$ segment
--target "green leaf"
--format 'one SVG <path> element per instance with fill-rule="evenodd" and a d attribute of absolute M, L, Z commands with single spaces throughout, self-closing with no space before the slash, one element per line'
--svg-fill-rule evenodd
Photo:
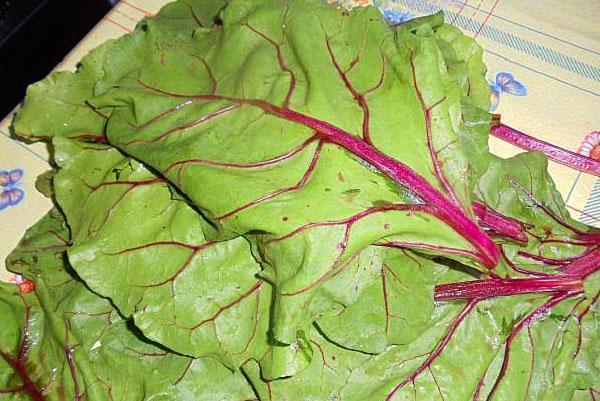
<path fill-rule="evenodd" d="M 94 87 L 97 81 L 103 77 L 102 61 L 106 53 L 113 47 L 112 42 L 107 42 L 96 49 L 82 59 L 76 73 L 64 71 L 54 73 L 45 79 L 29 86 L 25 100 L 13 123 L 12 129 L 20 137 L 31 141 L 46 140 L 56 135 L 85 138 L 92 133 L 96 137 L 100 132 L 100 137 L 107 118 L 103 113 L 95 110 L 85 102 L 94 95 Z"/>
<path fill-rule="evenodd" d="M 257 365 L 249 363 L 242 367 L 262 399 L 295 400 L 300 398 L 308 400 L 412 400 L 459 401 L 482 400 L 494 401 L 520 399 L 531 401 L 538 400 L 565 400 L 576 399 L 578 393 L 588 392 L 596 385 L 598 377 L 598 364 L 593 355 L 597 345 L 597 336 L 591 331 L 597 329 L 598 318 L 593 309 L 582 317 L 581 326 L 577 323 L 577 315 L 572 313 L 575 305 L 580 313 L 591 304 L 588 300 L 573 298 L 561 303 L 548 314 L 542 314 L 520 328 L 520 323 L 549 299 L 528 299 L 524 297 L 511 297 L 500 300 L 487 301 L 471 307 L 463 305 L 448 305 L 438 308 L 429 325 L 420 335 L 408 344 L 392 346 L 378 355 L 370 355 L 341 348 L 316 332 L 311 334 L 312 363 L 308 368 L 288 379 L 264 382 Z M 508 352 L 508 368 L 500 379 L 500 369 L 506 354 L 506 344 L 511 332 L 515 334 Z M 579 350 L 577 338 L 580 329 L 582 337 Z M 502 322 L 510 322 L 505 331 Z M 492 394 L 492 389 L 497 382 L 497 388 Z"/>
<path fill-rule="evenodd" d="M 434 265 L 431 261 L 407 252 L 391 252 L 385 257 L 380 257 L 376 266 L 362 267 L 365 272 L 369 270 L 375 274 L 375 279 L 366 280 L 360 272 L 353 272 L 352 276 L 357 281 L 365 280 L 370 284 L 358 294 L 358 298 L 346 303 L 342 309 L 331 316 L 325 316 L 317 321 L 318 326 L 331 342 L 360 351 L 375 354 L 383 352 L 392 344 L 409 344 L 430 325 L 434 306 L 433 301 Z"/>
<path fill-rule="evenodd" d="M 176 44 L 161 31 L 160 18 L 144 32 L 148 44 L 143 66 L 123 78 L 118 86 L 88 101 L 99 109 L 114 108 L 106 130 L 110 142 L 170 180 L 221 230 L 229 236 L 259 233 L 258 248 L 266 270 L 263 276 L 276 286 L 277 297 L 272 325 L 276 340 L 289 344 L 316 318 L 309 305 L 319 294 L 321 281 L 371 244 L 384 238 L 436 252 L 436 248 L 455 249 L 458 255 L 474 256 L 473 244 L 427 210 L 393 210 L 423 203 L 414 193 L 365 164 L 364 156 L 353 154 L 325 141 L 304 125 L 273 114 L 253 103 L 252 98 L 307 114 L 330 123 L 377 146 L 379 150 L 407 164 L 467 212 L 470 208 L 470 192 L 461 177 L 468 168 L 463 151 L 457 146 L 461 121 L 461 88 L 454 76 L 448 72 L 434 33 L 414 35 L 400 28 L 392 32 L 374 9 L 356 10 L 347 17 L 322 5 L 310 3 L 252 2 L 239 1 L 229 4 L 220 15 L 222 24 L 187 39 L 178 35 Z M 320 14 L 316 27 L 307 25 L 303 16 Z M 154 55 L 155 46 L 166 49 L 162 58 Z M 399 104 L 394 114 L 388 113 L 389 104 Z M 276 63 L 264 63 L 262 59 L 274 59 Z"/>
<path fill-rule="evenodd" d="M 56 159 L 61 168 L 55 178 L 56 196 L 65 213 L 72 232 L 73 247 L 68 250 L 69 259 L 77 273 L 95 291 L 110 298 L 125 316 L 131 316 L 146 336 L 178 352 L 196 356 L 217 355 L 227 361 L 247 358 L 246 352 L 257 331 L 261 313 L 268 314 L 270 290 L 257 275 L 261 269 L 251 254 L 249 243 L 242 237 L 226 240 L 208 240 L 204 232 L 212 229 L 185 200 L 174 199 L 172 190 L 166 181 L 155 176 L 141 164 L 104 145 L 91 145 L 55 137 Z M 229 329 L 235 324 L 236 330 Z"/>
<path fill-rule="evenodd" d="M 547 171 L 548 160 L 541 152 L 522 153 L 507 159 L 493 157 L 488 168 L 478 181 L 474 192 L 483 203 L 504 215 L 525 223 L 529 226 L 527 232 L 529 239 L 527 244 L 506 243 L 502 248 L 512 263 L 529 270 L 551 273 L 556 272 L 556 266 L 540 263 L 529 257 L 522 257 L 523 253 L 553 259 L 573 257 L 585 251 L 585 247 L 576 239 L 578 231 L 585 232 L 587 227 L 571 218 L 562 198 Z"/>
<path fill-rule="evenodd" d="M 127 320 L 123 319 L 107 300 L 89 291 L 65 264 L 64 251 L 68 244 L 68 232 L 58 211 L 54 210 L 28 231 L 18 248 L 8 258 L 8 268 L 35 282 L 35 292 L 19 295 L 16 285 L 0 284 L 0 306 L 4 320 L 0 344 L 0 386 L 14 393 L 15 399 L 52 400 L 76 399 L 105 400 L 123 399 L 134 400 L 236 400 L 252 398 L 252 391 L 241 375 L 233 373 L 212 358 L 195 359 L 170 353 L 140 336 Z"/>

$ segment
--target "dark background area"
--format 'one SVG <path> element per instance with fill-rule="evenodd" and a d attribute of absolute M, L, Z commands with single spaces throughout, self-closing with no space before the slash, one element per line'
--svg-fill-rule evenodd
<path fill-rule="evenodd" d="M 23 99 L 27 85 L 45 77 L 69 52 L 106 14 L 117 1 L 113 0 L 0 0 L 0 120 Z"/>

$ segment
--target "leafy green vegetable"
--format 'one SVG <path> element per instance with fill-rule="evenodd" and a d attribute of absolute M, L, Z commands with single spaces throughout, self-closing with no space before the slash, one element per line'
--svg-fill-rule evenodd
<path fill-rule="evenodd" d="M 133 319 L 146 335 L 178 352 L 194 356 L 219 355 L 225 360 L 235 359 L 239 362 L 247 358 L 246 351 L 256 332 L 260 313 L 268 314 L 269 290 L 259 277 L 260 267 L 251 255 L 249 243 L 242 236 L 226 241 L 208 240 L 204 232 L 212 229 L 185 200 L 173 198 L 173 191 L 164 179 L 159 179 L 138 162 L 105 145 L 85 145 L 58 137 L 53 141 L 57 163 L 61 168 L 54 181 L 57 199 L 62 206 L 71 228 L 73 245 L 68 252 L 70 262 L 78 273 L 94 291 L 111 299 L 122 314 Z M 206 283 L 199 292 L 198 283 Z M 119 179 L 115 178 L 115 170 L 119 170 Z M 236 330 L 229 329 L 236 324 Z"/>
<path fill-rule="evenodd" d="M 70 270 L 64 259 L 64 252 L 69 246 L 67 230 L 59 211 L 53 210 L 27 232 L 19 247 L 9 257 L 7 264 L 12 270 L 35 282 L 35 293 L 19 294 L 15 286 L 7 284 L 0 285 L 2 315 L 5 319 L 1 331 L 0 356 L 0 382 L 4 393 L 14 394 L 14 399 L 53 400 L 75 399 L 104 400 L 124 399 L 133 400 L 192 400 L 203 399 L 238 400 L 252 397 L 252 391 L 241 375 L 232 373 L 212 358 L 195 359 L 167 352 L 164 348 L 141 337 L 137 330 L 132 330 L 131 322 L 123 319 L 107 300 L 91 292 Z"/>
<path fill-rule="evenodd" d="M 59 207 L 32 228 L 8 260 L 8 267 L 34 283 L 34 292 L 22 293 L 8 284 L 1 287 L 0 305 L 8 319 L 0 345 L 0 392 L 35 401 L 60 399 L 345 400 L 577 400 L 596 396 L 600 373 L 594 352 L 597 348 L 600 233 L 571 220 L 546 170 L 547 159 L 535 152 L 505 160 L 489 154 L 487 143 L 491 122 L 481 48 L 437 14 L 390 27 L 373 7 L 344 12 L 309 0 L 179 0 L 138 25 L 133 33 L 107 43 L 85 57 L 76 73 L 57 73 L 31 87 L 13 128 L 23 139 L 48 141 L 56 170 L 39 180 L 39 186 Z"/>

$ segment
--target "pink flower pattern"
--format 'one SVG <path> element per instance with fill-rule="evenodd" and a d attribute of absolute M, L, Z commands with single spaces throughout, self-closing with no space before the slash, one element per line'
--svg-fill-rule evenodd
<path fill-rule="evenodd" d="M 585 137 L 580 146 L 578 150 L 578 153 L 591 158 L 595 160 L 600 160 L 600 131 L 592 131 Z"/>

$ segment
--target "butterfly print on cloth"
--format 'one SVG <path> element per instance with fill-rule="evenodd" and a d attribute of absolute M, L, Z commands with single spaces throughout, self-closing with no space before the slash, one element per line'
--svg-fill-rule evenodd
<path fill-rule="evenodd" d="M 7 207 L 16 205 L 23 200 L 25 194 L 23 190 L 18 187 L 20 181 L 24 174 L 23 170 L 19 168 L 7 171 L 3 170 L 0 170 L 0 211 L 6 209 Z"/>
<path fill-rule="evenodd" d="M 504 93 L 510 94 L 516 96 L 523 96 L 527 95 L 527 89 L 522 83 L 515 79 L 511 73 L 505 72 L 498 72 L 495 77 L 494 81 L 490 83 L 491 94 L 490 97 L 490 111 L 494 111 L 499 105 L 501 94 Z"/>

